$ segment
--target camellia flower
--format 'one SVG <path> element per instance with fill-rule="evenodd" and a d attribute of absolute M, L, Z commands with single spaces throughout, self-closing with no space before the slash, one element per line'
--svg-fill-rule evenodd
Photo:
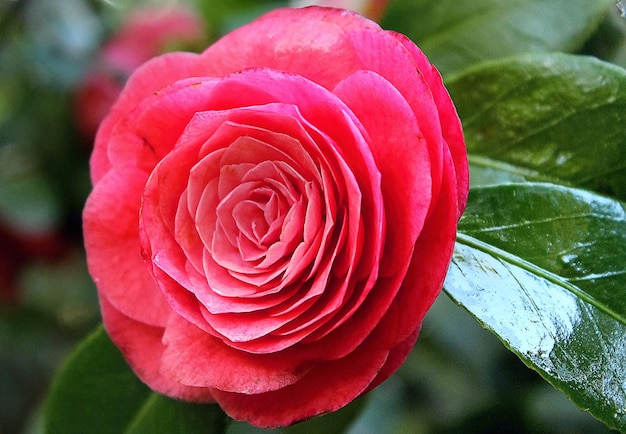
<path fill-rule="evenodd" d="M 170 46 L 180 44 L 191 44 L 201 41 L 204 34 L 204 23 L 193 11 L 182 7 L 166 8 L 153 6 L 135 9 L 122 24 L 120 28 L 97 54 L 96 63 L 87 73 L 79 85 L 75 96 L 75 110 L 78 127 L 85 138 L 92 141 L 99 125 L 119 95 L 128 76 L 139 66 L 153 57 L 168 51 Z"/>
<path fill-rule="evenodd" d="M 424 316 L 441 289 L 453 249 L 457 222 L 465 206 L 468 187 L 467 161 L 459 118 L 436 70 L 410 40 L 352 12 L 314 7 L 276 10 L 225 36 L 201 54 L 173 53 L 156 58 L 137 69 L 98 132 L 90 167 L 94 186 L 84 211 L 84 228 L 89 268 L 98 288 L 105 328 L 137 375 L 154 390 L 173 397 L 196 402 L 217 402 L 230 417 L 264 427 L 283 426 L 338 409 L 377 386 L 399 367 L 415 343 Z"/>

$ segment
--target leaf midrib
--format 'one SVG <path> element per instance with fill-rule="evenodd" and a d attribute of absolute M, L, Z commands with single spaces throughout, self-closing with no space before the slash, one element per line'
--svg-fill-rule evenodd
<path fill-rule="evenodd" d="M 562 277 L 508 252 L 500 249 L 473 237 L 462 232 L 457 232 L 457 243 L 459 243 L 478 250 L 500 260 L 516 266 L 566 290 L 576 297 L 593 306 L 617 321 L 626 326 L 626 318 L 606 305 L 602 303 L 578 287 Z"/>

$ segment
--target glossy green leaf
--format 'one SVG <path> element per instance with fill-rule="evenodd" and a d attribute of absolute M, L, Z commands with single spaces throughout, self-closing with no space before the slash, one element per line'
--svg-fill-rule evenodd
<path fill-rule="evenodd" d="M 626 69 L 589 57 L 560 54 L 524 55 L 523 56 L 481 64 L 451 79 L 447 85 L 463 122 L 472 170 L 473 186 L 519 180 L 550 181 L 580 186 L 614 196 L 626 200 L 626 135 L 623 130 L 626 123 Z"/>
<path fill-rule="evenodd" d="M 176 401 L 153 392 L 144 403 L 141 409 L 135 416 L 133 420 L 123 434 L 135 434 L 158 433 L 162 432 L 173 433 L 205 434 L 210 433 L 224 433 L 226 428 L 227 418 L 217 405 L 209 405 L 193 404 L 181 401 Z"/>
<path fill-rule="evenodd" d="M 139 381 L 128 367 L 118 350 L 109 339 L 101 326 L 81 344 L 62 367 L 55 378 L 47 401 L 46 418 L 46 433 L 51 434 L 122 432 L 142 404 L 150 395 L 149 389 Z"/>
<path fill-rule="evenodd" d="M 626 431 L 626 249 L 626 211 L 622 203 L 585 191 L 551 184 L 524 183 L 485 187 L 472 190 L 468 208 L 460 223 L 457 244 L 445 287 L 447 293 L 474 316 L 485 327 L 493 332 L 526 363 L 578 405 L 612 428 Z"/>
<path fill-rule="evenodd" d="M 516 54 L 558 51 L 571 52 L 579 49 L 595 29 L 611 7 L 615 7 L 614 0 L 506 0 L 397 0 L 391 2 L 382 26 L 404 32 L 417 43 L 442 73 L 446 74 L 464 69 L 468 66 L 484 60 L 510 56 Z"/>
<path fill-rule="evenodd" d="M 133 373 L 102 327 L 100 327 L 85 340 L 70 357 L 58 373 L 52 385 L 47 401 L 45 423 L 46 434 L 66 434 L 119 433 L 134 434 L 159 432 L 170 433 L 203 434 L 225 432 L 225 417 L 217 405 L 198 405 L 173 400 L 151 392 Z"/>

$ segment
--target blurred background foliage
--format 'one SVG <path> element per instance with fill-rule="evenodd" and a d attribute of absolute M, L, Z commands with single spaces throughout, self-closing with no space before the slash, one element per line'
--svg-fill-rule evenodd
<path fill-rule="evenodd" d="M 81 208 L 90 189 L 88 161 L 95 126 L 133 68 L 152 55 L 175 49 L 200 50 L 224 33 L 273 8 L 287 5 L 287 1 L 227 0 L 199 0 L 187 3 L 128 0 L 0 0 L 0 434 L 40 432 L 41 407 L 52 375 L 76 343 L 100 322 L 95 288 L 86 271 L 81 235 Z M 605 427 L 577 408 L 504 348 L 497 338 L 481 328 L 469 315 L 442 295 L 426 319 L 418 345 L 400 371 L 363 401 L 360 415 L 351 426 L 350 433 L 481 433 L 502 432 L 593 433 L 608 432 Z M 626 24 L 615 7 L 575 51 L 626 65 Z M 372 14 L 388 28 L 406 31 L 420 44 L 420 33 L 410 34 L 410 20 L 427 1 L 391 0 L 384 15 Z M 129 23 L 138 8 L 147 6 L 178 10 L 182 6 L 192 13 L 166 24 Z M 230 429 L 231 433 L 264 432 L 236 422 Z M 448 2 L 461 9 L 473 0 Z"/>

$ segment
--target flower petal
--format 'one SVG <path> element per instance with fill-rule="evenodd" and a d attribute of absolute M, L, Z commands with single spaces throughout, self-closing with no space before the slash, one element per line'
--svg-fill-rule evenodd
<path fill-rule="evenodd" d="M 440 292 L 449 266 L 456 237 L 457 201 L 457 190 L 455 173 L 453 169 L 453 162 L 449 152 L 446 152 L 445 167 L 441 193 L 434 207 L 416 244 L 410 267 L 400 289 L 392 305 L 379 327 L 386 331 L 392 345 L 396 345 L 407 337 L 412 331 L 419 327 L 426 313 Z"/>
<path fill-rule="evenodd" d="M 308 8 L 305 13 L 290 9 L 283 9 L 271 12 L 256 20 L 253 25 L 244 26 L 228 34 L 207 49 L 202 55 L 211 69 L 209 75 L 222 76 L 251 67 L 266 67 L 303 76 L 329 89 L 351 72 L 361 68 L 356 49 L 346 36 L 345 27 L 356 26 L 379 27 L 374 23 L 364 19 L 358 15 L 347 11 L 338 14 L 334 11 L 321 8 Z M 319 58 L 324 58 L 324 62 L 310 62 Z"/>
<path fill-rule="evenodd" d="M 214 390 L 214 397 L 227 414 L 237 420 L 244 420 L 256 426 L 269 428 L 289 425 L 317 415 L 335 411 L 343 407 L 363 393 L 387 360 L 388 350 L 380 350 L 376 342 L 371 339 L 362 344 L 356 351 L 341 359 L 315 365 L 300 379 L 293 384 L 271 392 L 251 395 Z"/>
<path fill-rule="evenodd" d="M 443 136 L 441 123 L 438 110 L 430 86 L 409 50 L 395 37 L 393 32 L 376 32 L 369 29 L 358 29 L 350 33 L 351 42 L 359 48 L 359 57 L 364 69 L 377 73 L 391 83 L 403 96 L 414 113 L 422 135 L 425 139 L 429 150 L 429 157 L 433 179 L 432 188 L 432 196 L 438 196 L 440 187 L 439 182 L 443 158 L 443 150 L 446 145 Z"/>
<path fill-rule="evenodd" d="M 458 199 L 459 219 L 466 206 L 469 187 L 469 169 L 467 161 L 467 153 L 460 120 L 448 92 L 443 84 L 441 76 L 435 67 L 431 65 L 426 57 L 418 47 L 407 36 L 393 32 L 389 33 L 397 38 L 411 54 L 420 71 L 425 78 L 429 85 L 439 112 L 443 135 L 452 155 L 456 177 Z"/>
<path fill-rule="evenodd" d="M 129 318 L 121 313 L 105 299 L 101 302 L 102 313 L 107 332 L 113 341 L 119 348 L 130 366 L 139 378 L 151 388 L 157 392 L 188 401 L 203 403 L 215 402 L 210 388 L 192 387 L 184 385 L 173 378 L 163 374 L 159 362 L 166 348 L 162 342 L 164 329 L 160 327 L 153 327 Z"/>
<path fill-rule="evenodd" d="M 157 91 L 179 79 L 197 76 L 203 76 L 204 65 L 201 56 L 189 53 L 169 53 L 153 59 L 136 69 L 128 80 L 124 89 L 99 128 L 90 162 L 92 183 L 96 184 L 112 166 L 108 156 L 108 148 L 111 135 L 113 130 L 118 123 L 129 115 L 142 100 Z"/>
<path fill-rule="evenodd" d="M 138 232 L 141 195 L 148 175 L 144 172 L 129 169 L 124 171 L 112 170 L 96 185 L 87 202 L 83 214 L 83 222 L 89 270 L 96 283 L 101 299 L 105 298 L 125 315 L 137 321 L 156 326 L 163 326 L 170 308 L 147 268 L 143 258 Z"/>
<path fill-rule="evenodd" d="M 182 384 L 189 386 L 215 388 L 226 391 L 235 391 L 247 394 L 261 393 L 282 388 L 298 381 L 310 368 L 305 360 L 284 354 L 258 355 L 251 354 L 231 348 L 216 338 L 199 329 L 181 317 L 171 316 L 162 341 L 166 347 L 163 354 L 161 370 L 165 375 L 175 378 Z"/>
<path fill-rule="evenodd" d="M 410 259 L 415 241 L 422 230 L 431 203 L 432 177 L 427 146 L 412 109 L 397 89 L 381 76 L 371 71 L 358 71 L 340 82 L 334 91 L 352 110 L 368 132 L 370 146 L 378 168 L 382 176 L 382 193 L 385 205 L 385 215 L 387 220 L 392 223 L 387 226 L 382 274 L 392 275 L 396 273 L 403 275 Z"/>

